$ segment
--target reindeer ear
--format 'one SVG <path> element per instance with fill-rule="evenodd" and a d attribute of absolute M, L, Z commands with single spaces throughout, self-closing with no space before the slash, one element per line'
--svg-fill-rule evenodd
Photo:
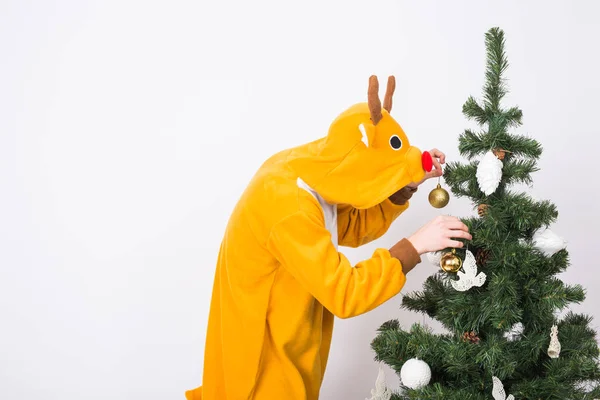
<path fill-rule="evenodd" d="M 391 113 L 392 105 L 393 101 L 392 100 L 396 86 L 396 83 L 395 78 L 392 74 L 388 79 L 386 91 L 384 99 L 383 108 L 389 112 L 387 113 Z"/>
<path fill-rule="evenodd" d="M 381 102 L 379 98 L 379 83 L 377 77 L 373 75 L 369 77 L 368 98 L 368 105 L 370 112 L 371 119 L 374 125 L 377 125 L 382 118 L 381 106 Z"/>
<path fill-rule="evenodd" d="M 374 134 L 374 129 L 373 125 L 369 125 L 365 126 L 362 122 L 358 127 L 362 135 L 362 141 L 365 145 L 367 148 L 371 146 L 373 142 Z"/>

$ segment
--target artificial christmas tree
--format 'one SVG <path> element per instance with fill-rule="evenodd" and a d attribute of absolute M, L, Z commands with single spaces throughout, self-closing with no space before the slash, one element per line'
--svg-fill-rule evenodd
<path fill-rule="evenodd" d="M 381 326 L 372 344 L 376 360 L 387 364 L 399 374 L 408 361 L 420 360 L 430 366 L 425 385 L 402 385 L 399 392 L 393 394 L 392 399 L 441 399 L 445 400 L 496 399 L 600 399 L 600 374 L 598 345 L 590 317 L 569 311 L 568 305 L 585 301 L 584 289 L 579 285 L 567 285 L 556 277 L 570 265 L 565 241 L 548 228 L 559 217 L 556 207 L 549 201 L 539 201 L 514 189 L 514 183 L 532 183 L 531 174 L 537 170 L 537 162 L 543 150 L 536 140 L 508 131 L 521 125 L 522 113 L 518 107 L 502 108 L 501 101 L 508 91 L 503 77 L 508 65 L 504 48 L 505 40 L 503 31 L 494 27 L 485 34 L 487 58 L 483 98 L 481 102 L 470 96 L 463 107 L 463 114 L 483 127 L 481 132 L 466 130 L 459 138 L 459 152 L 468 162 L 449 162 L 444 172 L 445 181 L 455 196 L 470 198 L 475 215 L 463 219 L 473 237 L 464 248 L 450 249 L 429 256 L 429 260 L 437 264 L 440 271 L 425 280 L 423 291 L 406 295 L 402 301 L 402 308 L 425 314 L 442 323 L 448 332 L 437 334 L 418 323 L 405 331 L 398 320 L 391 320 Z M 460 257 L 460 270 L 454 273 L 440 267 L 440 260 L 445 258 Z"/>

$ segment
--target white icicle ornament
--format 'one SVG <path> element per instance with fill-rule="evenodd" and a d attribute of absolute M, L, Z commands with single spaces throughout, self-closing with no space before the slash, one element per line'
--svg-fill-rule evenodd
<path fill-rule="evenodd" d="M 403 385 L 411 389 L 419 389 L 429 384 L 431 377 L 431 369 L 427 363 L 417 358 L 413 358 L 405 362 L 400 371 L 400 377 Z"/>
<path fill-rule="evenodd" d="M 548 352 L 549 357 L 555 359 L 559 357 L 561 349 L 561 345 L 558 339 L 558 327 L 554 324 L 551 329 L 551 333 L 550 335 L 551 339 L 549 347 L 547 352 Z"/>
<path fill-rule="evenodd" d="M 371 390 L 371 397 L 364 400 L 390 400 L 392 395 L 391 390 L 387 386 L 385 378 L 385 374 L 384 370 L 380 366 L 378 376 L 376 381 L 375 388 Z"/>
<path fill-rule="evenodd" d="M 498 187 L 502 177 L 503 162 L 491 151 L 490 151 L 484 155 L 477 167 L 476 177 L 479 186 L 485 195 L 491 195 Z"/>
<path fill-rule="evenodd" d="M 537 249 L 541 251 L 547 256 L 551 256 L 562 249 L 566 248 L 567 243 L 564 239 L 557 235 L 548 228 L 540 228 L 533 234 L 532 239 L 533 244 Z"/>

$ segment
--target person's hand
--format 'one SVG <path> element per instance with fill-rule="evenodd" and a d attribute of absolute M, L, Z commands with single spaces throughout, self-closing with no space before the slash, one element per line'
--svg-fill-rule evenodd
<path fill-rule="evenodd" d="M 410 189 L 415 189 L 424 182 L 429 179 L 439 177 L 443 175 L 443 171 L 441 165 L 445 163 L 445 154 L 437 149 L 435 148 L 429 151 L 430 155 L 431 153 L 434 168 L 431 172 L 426 172 L 425 177 L 421 181 L 408 184 L 407 187 L 412 188 Z"/>
<path fill-rule="evenodd" d="M 459 218 L 450 216 L 438 216 L 426 224 L 410 237 L 408 239 L 416 250 L 420 255 L 429 252 L 438 251 L 449 247 L 458 248 L 463 248 L 463 243 L 455 239 L 461 238 L 468 240 L 472 240 L 472 235 L 468 232 L 468 228 Z"/>

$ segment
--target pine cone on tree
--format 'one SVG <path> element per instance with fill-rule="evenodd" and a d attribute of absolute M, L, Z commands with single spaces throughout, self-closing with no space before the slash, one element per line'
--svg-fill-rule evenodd
<path fill-rule="evenodd" d="M 488 207 L 490 207 L 486 204 L 480 204 L 477 209 L 478 210 L 478 214 L 481 218 L 482 217 L 484 216 L 486 212 Z"/>
<path fill-rule="evenodd" d="M 503 149 L 498 148 L 493 150 L 494 155 L 500 160 L 504 160 L 506 152 L 504 149 Z"/>
<path fill-rule="evenodd" d="M 490 256 L 490 250 L 486 249 L 478 249 L 475 256 L 477 265 L 480 267 L 485 267 L 486 264 Z"/>
<path fill-rule="evenodd" d="M 468 342 L 475 344 L 478 344 L 480 341 L 480 339 L 476 333 L 477 332 L 471 331 L 469 332 L 465 332 L 462 337 L 463 341 Z"/>

